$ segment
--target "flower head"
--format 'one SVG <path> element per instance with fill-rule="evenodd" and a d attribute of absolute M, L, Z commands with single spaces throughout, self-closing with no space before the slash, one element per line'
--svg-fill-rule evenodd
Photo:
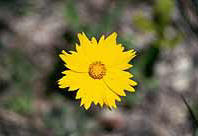
<path fill-rule="evenodd" d="M 58 82 L 60 88 L 69 88 L 69 91 L 73 91 L 77 90 L 76 99 L 81 99 L 81 106 L 83 105 L 88 110 L 92 102 L 96 105 L 99 104 L 102 108 L 104 104 L 105 105 L 111 108 L 117 108 L 115 101 L 121 101 L 120 96 L 125 96 L 125 90 L 131 92 L 135 92 L 133 86 L 137 86 L 137 83 L 130 79 L 133 77 L 131 73 L 124 71 L 132 67 L 132 65 L 128 64 L 136 55 L 134 50 L 124 51 L 124 47 L 116 42 L 117 35 L 115 32 L 106 38 L 103 35 L 98 42 L 93 36 L 90 41 L 84 33 L 79 33 L 78 36 L 80 44 L 76 44 L 76 51 L 71 51 L 68 53 L 63 50 L 61 55 L 59 55 L 61 59 L 65 62 L 65 66 L 69 69 L 62 72 L 64 75 Z"/>

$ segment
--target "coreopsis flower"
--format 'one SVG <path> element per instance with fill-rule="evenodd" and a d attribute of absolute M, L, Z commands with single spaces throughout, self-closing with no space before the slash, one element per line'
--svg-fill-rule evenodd
<path fill-rule="evenodd" d="M 63 50 L 61 55 L 59 55 L 61 59 L 65 62 L 65 66 L 69 69 L 62 72 L 64 75 L 58 82 L 60 88 L 69 88 L 68 91 L 73 91 L 77 90 L 76 99 L 81 99 L 81 106 L 83 105 L 85 109 L 89 109 L 93 101 L 95 105 L 99 104 L 102 108 L 104 104 L 110 108 L 117 108 L 115 101 L 121 101 L 120 96 L 126 96 L 125 91 L 134 92 L 136 90 L 132 87 L 137 85 L 137 83 L 131 79 L 134 76 L 126 70 L 132 67 L 132 65 L 127 63 L 136 56 L 136 52 L 134 50 L 124 51 L 124 47 L 116 42 L 117 35 L 118 34 L 114 32 L 109 36 L 107 38 L 103 35 L 98 42 L 93 36 L 90 41 L 84 33 L 79 33 L 78 36 L 80 44 L 76 44 L 76 51 L 71 51 L 67 52 Z"/>

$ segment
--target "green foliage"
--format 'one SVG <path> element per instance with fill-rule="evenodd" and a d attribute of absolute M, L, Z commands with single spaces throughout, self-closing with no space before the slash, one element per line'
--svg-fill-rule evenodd
<path fill-rule="evenodd" d="M 198 129 L 196 129 L 195 136 L 198 136 Z"/>
<path fill-rule="evenodd" d="M 134 43 L 132 42 L 133 40 L 130 35 L 128 37 L 127 35 L 124 37 L 120 37 L 122 36 L 118 37 L 117 41 L 119 42 L 117 43 L 122 43 L 122 45 L 126 47 L 128 49 L 132 49 L 130 48 L 134 47 Z"/>
<path fill-rule="evenodd" d="M 80 23 L 79 22 L 79 18 L 77 10 L 75 4 L 76 6 L 75 2 L 77 1 L 72 0 L 68 0 L 66 5 L 64 13 L 65 13 L 65 16 L 69 24 L 73 27 L 74 27 L 74 29 L 79 27 Z"/>
<path fill-rule="evenodd" d="M 173 29 L 171 21 L 172 14 L 174 7 L 174 2 L 171 0 L 155 0 L 152 17 L 150 17 L 144 16 L 143 12 L 138 12 L 137 15 L 134 16 L 133 21 L 134 25 L 142 31 L 147 33 L 148 32 L 152 32 L 156 37 L 156 38 L 151 44 L 156 46 L 159 47 L 173 47 L 177 45 L 182 39 L 182 35 L 177 29 Z M 172 29 L 172 33 L 176 33 L 170 37 L 170 38 L 166 36 L 169 35 L 169 33 L 166 33 L 167 29 L 168 29 L 170 28 Z"/>
<path fill-rule="evenodd" d="M 3 9 L 8 10 L 5 8 L 11 9 L 16 16 L 21 16 L 25 15 L 29 7 L 28 5 L 29 5 L 28 1 L 22 0 L 0 0 L 0 8 Z"/>
<path fill-rule="evenodd" d="M 32 112 L 32 97 L 33 99 L 32 92 L 32 87 L 33 73 L 36 73 L 33 69 L 33 67 L 26 58 L 26 57 L 21 51 L 15 50 L 8 50 L 10 51 L 5 51 L 2 55 L 2 60 L 0 63 L 0 69 L 4 70 L 0 72 L 4 73 L 0 75 L 0 79 L 4 80 L 10 84 L 11 84 L 7 90 L 9 93 L 6 94 L 6 99 L 1 100 L 1 105 L 6 108 L 16 112 L 24 114 L 28 114 Z"/>
<path fill-rule="evenodd" d="M 171 20 L 171 14 L 174 8 L 174 1 L 172 0 L 155 0 L 155 3 L 154 8 L 156 16 L 160 19 L 157 20 L 161 27 L 162 27 L 169 24 Z"/>
<path fill-rule="evenodd" d="M 22 52 L 15 50 L 10 50 L 10 51 L 6 53 L 5 58 L 3 62 L 5 65 L 3 66 L 5 71 L 4 72 L 9 76 L 10 80 L 9 82 L 12 82 L 13 87 L 17 90 L 27 90 L 27 88 L 31 88 L 31 84 L 30 84 L 33 79 L 34 76 L 33 75 L 35 71 L 34 72 L 33 66 L 26 58 L 26 57 Z"/>
<path fill-rule="evenodd" d="M 197 37 L 198 33 L 198 24 L 197 26 L 198 22 L 197 24 L 198 18 L 197 20 L 198 10 L 198 1 L 196 0 L 184 0 L 186 1 L 180 0 L 176 0 L 176 3 L 178 8 L 180 12 L 180 13 L 185 21 L 185 23 L 187 27 L 186 27 L 187 29 L 186 30 L 190 32 L 194 32 L 190 34 L 195 34 Z"/>
<path fill-rule="evenodd" d="M 4 106 L 5 108 L 18 113 L 23 114 L 31 114 L 33 112 L 32 105 L 32 97 L 24 96 L 14 96 L 16 97 L 11 97 L 6 101 L 4 102 Z"/>
<path fill-rule="evenodd" d="M 140 11 L 134 16 L 133 21 L 134 25 L 142 31 L 145 32 L 155 32 L 155 27 L 153 22 L 154 21 L 150 19 L 145 17 L 143 13 L 143 12 Z"/>
<path fill-rule="evenodd" d="M 66 20 L 69 24 L 69 26 L 74 30 L 72 31 L 79 32 L 85 32 L 88 36 L 91 35 L 93 36 L 94 34 L 97 35 L 103 33 L 105 33 L 112 32 L 112 31 L 116 25 L 119 19 L 119 17 L 122 13 L 123 9 L 123 2 L 117 2 L 115 7 L 113 8 L 109 8 L 105 9 L 103 16 L 102 14 L 100 21 L 102 22 L 96 22 L 98 23 L 91 24 L 87 22 L 86 23 L 81 20 L 80 21 L 79 12 L 77 9 L 76 5 L 76 1 L 70 0 L 66 3 L 65 12 L 64 10 Z"/>
<path fill-rule="evenodd" d="M 193 134 L 191 135 L 196 136 L 197 136 L 198 124 L 198 119 L 197 121 L 198 113 L 198 109 L 197 111 L 198 106 L 197 103 L 195 103 L 191 106 L 183 95 L 181 95 L 181 97 L 188 111 L 188 115 L 190 123 L 191 123 Z"/>
<path fill-rule="evenodd" d="M 46 127 L 51 130 L 51 132 L 55 135 L 61 136 L 70 135 L 82 136 L 88 131 L 86 127 L 87 124 L 89 119 L 87 112 L 86 112 L 80 107 L 76 106 L 73 108 L 74 105 L 72 104 L 68 101 L 67 102 L 63 101 L 63 97 L 57 96 L 57 95 L 53 97 L 51 99 L 55 104 L 51 109 L 49 112 L 44 113 L 43 118 L 44 122 Z"/>
<path fill-rule="evenodd" d="M 133 108 L 133 106 L 140 103 L 142 99 L 142 97 L 139 92 L 138 90 L 138 92 L 131 94 L 127 94 L 123 100 L 124 107 L 131 109 Z"/>
<path fill-rule="evenodd" d="M 192 110 L 196 118 L 197 120 L 198 118 L 198 104 L 196 103 L 195 102 L 192 106 Z M 198 127 L 198 126 L 197 125 L 197 127 Z"/>
<path fill-rule="evenodd" d="M 155 0 L 154 3 L 153 7 L 153 11 L 149 17 L 149 15 L 145 16 L 143 11 L 138 12 L 133 18 L 133 24 L 142 32 L 149 35 L 149 34 L 153 34 L 154 36 L 153 40 L 149 42 L 149 46 L 145 49 L 139 54 L 138 62 L 134 65 L 139 68 L 139 77 L 141 77 L 144 81 L 145 77 L 153 78 L 153 70 L 155 63 L 158 58 L 161 51 L 165 48 L 172 48 L 179 44 L 183 38 L 183 37 L 182 33 L 173 26 L 172 20 L 172 16 L 174 8 L 174 1 L 170 0 Z"/>

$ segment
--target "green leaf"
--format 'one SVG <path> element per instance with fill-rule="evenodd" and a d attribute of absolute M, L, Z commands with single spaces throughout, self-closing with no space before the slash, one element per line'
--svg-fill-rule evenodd
<path fill-rule="evenodd" d="M 152 20 L 143 15 L 143 12 L 138 12 L 137 15 L 136 14 L 133 18 L 133 23 L 136 27 L 142 31 L 147 32 L 155 32 L 155 28 Z"/>

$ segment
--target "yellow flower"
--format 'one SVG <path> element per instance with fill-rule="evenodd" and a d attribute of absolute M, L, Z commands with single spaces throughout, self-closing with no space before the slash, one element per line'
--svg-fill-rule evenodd
<path fill-rule="evenodd" d="M 81 45 L 76 44 L 76 51 L 69 51 L 69 54 L 63 50 L 61 55 L 59 55 L 62 60 L 66 63 L 65 66 L 69 69 L 62 72 L 64 75 L 58 82 L 60 88 L 65 88 L 69 87 L 69 91 L 73 91 L 77 90 L 76 99 L 81 99 L 81 106 L 84 105 L 85 109 L 89 109 L 92 102 L 96 105 L 99 104 L 102 108 L 104 104 L 110 108 L 117 108 L 115 101 L 121 101 L 120 96 L 126 96 L 124 89 L 130 92 L 135 92 L 133 86 L 137 86 L 137 83 L 130 79 L 133 77 L 131 73 L 124 71 L 132 67 L 132 65 L 128 64 L 130 60 L 134 58 L 136 55 L 134 50 L 124 51 L 124 47 L 120 44 L 116 43 L 117 34 L 114 32 L 109 36 L 105 39 L 104 34 L 98 42 L 93 36 L 90 41 L 84 33 L 79 33 L 78 36 Z"/>

